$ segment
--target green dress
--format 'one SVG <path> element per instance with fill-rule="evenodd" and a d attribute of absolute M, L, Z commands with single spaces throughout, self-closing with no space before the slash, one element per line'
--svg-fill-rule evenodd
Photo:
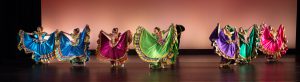
<path fill-rule="evenodd" d="M 257 56 L 257 51 L 259 39 L 258 26 L 256 24 L 254 25 L 248 29 L 247 30 L 243 30 L 241 27 L 240 30 L 238 34 L 239 38 L 239 59 L 240 61 L 245 63 L 249 63 L 250 61 L 251 60 Z M 251 32 L 248 37 L 245 37 L 245 35 L 247 35 L 249 31 Z"/>
<path fill-rule="evenodd" d="M 157 36 L 149 32 L 144 28 L 140 26 L 141 27 L 138 27 L 134 36 L 134 46 L 136 50 L 136 51 L 141 59 L 146 62 L 149 62 L 150 64 L 158 66 L 159 65 L 162 63 L 169 65 L 169 64 L 173 64 L 176 62 L 176 58 L 178 54 L 178 45 L 176 29 L 175 29 L 174 25 L 171 25 L 169 28 L 169 32 L 167 33 L 162 33 L 162 35 L 163 37 L 163 34 L 167 34 L 165 38 L 163 38 L 163 43 L 159 42 Z"/>

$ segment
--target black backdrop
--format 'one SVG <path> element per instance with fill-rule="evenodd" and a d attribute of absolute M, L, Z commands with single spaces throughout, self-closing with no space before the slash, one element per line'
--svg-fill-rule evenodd
<path fill-rule="evenodd" d="M 29 62 L 34 63 L 31 59 L 31 55 L 25 55 L 24 51 L 18 51 L 17 48 L 17 34 L 20 29 L 29 32 L 36 30 L 37 26 L 41 26 L 41 0 L 15 0 L 11 1 L 7 1 L 2 3 L 4 5 L 5 11 L 3 17 L 2 21 L 5 21 L 3 25 L 3 27 L 1 27 L 1 35 L 5 37 L 0 39 L 2 44 L 1 49 L 2 53 L 0 59 L 1 57 L 1 64 L 10 65 L 15 65 L 15 64 L 19 65 L 23 65 Z"/>

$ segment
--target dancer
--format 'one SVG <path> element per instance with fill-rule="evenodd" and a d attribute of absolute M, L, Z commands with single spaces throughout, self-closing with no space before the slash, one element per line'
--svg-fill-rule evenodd
<path fill-rule="evenodd" d="M 182 32 L 185 31 L 185 27 L 182 25 L 180 25 L 176 24 L 177 37 L 178 43 L 178 49 L 179 47 L 181 35 Z"/>
<path fill-rule="evenodd" d="M 270 26 L 269 26 L 266 24 L 262 24 L 261 26 L 261 30 L 260 39 L 261 39 L 259 48 L 261 52 L 262 51 L 265 55 L 266 54 L 267 61 L 269 62 L 273 62 L 278 61 L 278 60 L 282 55 L 286 54 L 287 49 L 288 51 L 287 43 L 287 39 L 284 33 L 284 26 L 282 25 L 280 25 L 277 31 L 277 32 Z"/>
<path fill-rule="evenodd" d="M 98 37 L 100 38 L 97 41 L 98 46 L 96 50 L 96 55 L 99 60 L 110 61 L 112 65 L 112 67 L 124 67 L 124 64 L 127 59 L 127 52 L 129 48 L 128 47 L 129 45 L 132 41 L 132 35 L 130 31 L 131 30 L 128 30 L 122 34 L 118 32 L 118 28 L 113 28 L 112 33 L 109 33 L 109 34 L 101 30 Z"/>
<path fill-rule="evenodd" d="M 89 34 L 90 30 L 89 25 L 86 25 L 84 29 L 80 34 L 80 32 L 79 28 L 74 29 L 73 31 L 74 32 L 70 34 L 62 31 L 62 32 L 59 33 L 57 41 L 58 46 L 57 47 L 55 50 L 58 60 L 63 61 L 67 61 L 67 60 L 75 66 L 85 66 L 85 64 L 89 59 L 89 50 L 88 52 L 89 44 Z M 64 34 L 70 35 L 72 37 L 73 41 L 72 41 Z"/>
<path fill-rule="evenodd" d="M 244 64 L 248 63 L 258 55 L 257 52 L 259 41 L 259 34 L 258 27 L 255 23 L 253 26 L 246 30 L 245 30 L 241 27 L 240 26 L 238 34 L 239 38 L 238 44 L 239 48 L 239 55 L 236 61 L 239 64 Z"/>
<path fill-rule="evenodd" d="M 179 49 L 181 39 L 181 35 L 184 30 L 185 32 L 185 27 L 183 25 L 177 24 L 176 24 L 177 38 L 178 44 L 177 48 Z M 178 65 L 179 63 L 179 57 L 173 57 L 174 59 L 173 60 L 177 62 L 175 64 L 171 64 L 172 67 L 176 66 L 180 66 Z M 177 56 L 176 54 L 175 56 Z M 178 52 L 178 54 L 179 54 L 179 53 Z"/>
<path fill-rule="evenodd" d="M 35 31 L 32 33 L 25 32 L 22 30 L 19 31 L 20 40 L 18 45 L 18 49 L 21 50 L 23 49 L 25 52 L 26 53 L 33 53 L 32 56 L 32 60 L 33 58 L 36 63 L 42 62 L 40 63 L 48 63 L 52 60 L 55 59 L 54 49 L 55 47 L 55 36 L 57 31 L 54 32 L 50 34 L 47 34 L 47 33 L 43 31 L 43 27 L 37 27 L 37 31 Z M 47 39 L 45 39 L 45 36 L 51 36 Z M 30 37 L 33 36 L 34 36 L 34 38 Z"/>
<path fill-rule="evenodd" d="M 214 48 L 216 52 L 221 58 L 220 67 L 227 67 L 231 64 L 235 63 L 236 56 L 238 51 L 237 40 L 237 34 L 235 28 L 231 26 L 227 25 L 223 28 L 221 30 L 220 25 L 219 22 L 217 26 L 212 33 L 209 38 L 212 43 L 212 45 Z"/>
<path fill-rule="evenodd" d="M 163 65 L 167 65 L 174 64 L 176 61 L 177 60 L 173 57 L 177 57 L 178 53 L 178 43 L 177 38 L 176 27 L 173 23 L 166 31 L 161 31 L 160 28 L 156 27 L 154 30 L 154 34 L 149 33 L 146 29 L 142 27 L 138 27 L 136 32 L 134 36 L 134 45 L 137 53 L 142 60 L 150 63 L 149 66 L 151 69 L 164 68 L 166 67 Z M 166 35 L 165 39 L 164 37 L 163 39 L 165 33 Z"/>

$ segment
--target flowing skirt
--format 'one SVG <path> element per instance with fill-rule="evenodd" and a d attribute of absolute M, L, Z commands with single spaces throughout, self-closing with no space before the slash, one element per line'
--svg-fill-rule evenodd
<path fill-rule="evenodd" d="M 259 42 L 259 38 L 258 38 L 259 36 L 258 29 L 257 25 L 254 25 L 252 28 L 251 26 L 252 30 L 246 30 L 243 32 L 248 33 L 249 31 L 251 32 L 248 37 L 248 38 L 243 36 L 245 35 L 241 33 L 237 34 L 239 35 L 239 58 L 241 58 L 241 60 L 248 61 L 248 62 L 254 58 L 258 55 L 257 52 Z M 245 39 L 249 40 L 247 41 L 249 42 L 245 42 Z"/>
<path fill-rule="evenodd" d="M 215 50 L 218 55 L 223 57 L 227 59 L 235 59 L 235 57 L 237 53 L 238 47 L 237 48 L 237 43 L 235 42 L 229 42 L 229 38 L 231 38 L 224 34 L 224 32 L 220 29 L 219 24 L 214 30 L 210 36 L 210 38 L 209 38 L 212 42 L 213 47 L 214 45 Z M 232 35 L 234 36 L 237 34 L 235 33 Z M 229 27 L 231 26 L 226 26 Z"/>
<path fill-rule="evenodd" d="M 152 63 L 156 63 L 162 61 L 167 64 L 173 64 L 176 62 L 176 58 L 178 54 L 178 47 L 177 35 L 175 27 L 172 25 L 168 28 L 170 29 L 169 32 L 168 32 L 163 44 L 160 44 L 155 36 L 148 32 L 145 28 L 141 27 L 138 27 L 136 32 L 134 36 L 134 44 L 136 51 L 141 59 L 144 61 Z"/>
<path fill-rule="evenodd" d="M 84 28 L 84 29 L 80 34 L 78 39 L 77 37 L 77 41 L 76 43 L 72 43 L 70 39 L 64 34 L 61 31 L 58 35 L 57 44 L 58 44 L 56 50 L 55 48 L 55 52 L 57 56 L 58 60 L 62 61 L 69 60 L 73 60 L 75 57 L 78 62 L 85 62 L 89 60 L 89 53 L 88 49 L 89 45 L 89 28 Z"/>
<path fill-rule="evenodd" d="M 266 25 L 265 23 L 263 26 L 262 24 L 262 28 L 260 36 L 261 41 L 260 42 L 260 49 L 264 54 L 269 55 L 276 56 L 276 58 L 280 58 L 282 54 L 283 55 L 287 53 L 286 52 L 288 49 L 287 45 L 287 41 L 286 37 L 284 33 L 284 29 L 283 25 L 280 25 L 280 26 L 277 31 L 277 33 L 278 34 L 274 35 L 271 33 L 271 29 L 270 29 L 271 27 Z"/>
<path fill-rule="evenodd" d="M 116 42 L 116 46 L 112 47 L 110 44 L 110 41 L 108 37 L 106 36 L 105 36 L 101 31 L 99 35 L 98 46 L 96 50 L 96 55 L 99 60 L 112 61 L 118 61 L 123 63 L 128 59 L 127 56 L 128 47 L 132 40 L 131 39 L 132 35 L 131 37 L 131 33 L 128 29 L 128 31 L 124 32 L 120 37 L 117 43 Z"/>
<path fill-rule="evenodd" d="M 19 32 L 19 38 L 20 36 L 19 40 L 18 49 L 20 50 L 25 49 L 23 50 L 27 53 L 33 53 L 32 58 L 37 62 L 41 62 L 45 63 L 46 62 L 51 62 L 49 61 L 55 58 L 54 50 L 55 46 L 55 32 L 51 33 L 50 38 L 49 36 L 48 40 L 42 41 L 37 40 L 39 39 L 35 39 L 31 37 L 29 37 L 31 36 L 22 31 Z"/>

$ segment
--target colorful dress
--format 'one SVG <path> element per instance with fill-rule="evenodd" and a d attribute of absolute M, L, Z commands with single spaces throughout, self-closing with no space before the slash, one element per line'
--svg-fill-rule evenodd
<path fill-rule="evenodd" d="M 238 50 L 238 46 L 236 41 L 235 41 L 237 38 L 237 34 L 234 27 L 232 27 L 228 25 L 227 25 L 223 28 L 221 30 L 219 23 L 212 33 L 209 38 L 212 43 L 212 46 L 214 46 L 215 51 L 218 55 L 222 57 L 221 63 L 224 62 L 226 66 L 227 65 L 232 63 L 231 62 L 230 60 L 235 60 L 237 55 Z"/>
<path fill-rule="evenodd" d="M 239 54 L 238 59 L 240 62 L 241 63 L 248 63 L 254 58 L 258 55 L 257 52 L 259 41 L 259 35 L 258 26 L 256 24 L 249 28 L 250 29 L 245 30 L 241 28 L 240 29 L 239 33 L 238 31 L 239 41 Z M 249 33 L 250 31 L 250 35 Z"/>
<path fill-rule="evenodd" d="M 275 29 L 274 31 L 273 28 L 270 26 L 265 25 L 267 24 L 263 24 L 261 29 L 260 40 L 261 38 L 260 44 L 260 48 L 259 46 L 260 51 L 261 51 L 268 56 L 267 57 L 267 58 L 276 59 L 276 60 L 280 58 L 282 55 L 286 54 L 287 49 L 288 51 L 287 43 L 287 39 L 284 33 L 284 29 L 283 25 L 280 25 L 276 33 Z"/>
<path fill-rule="evenodd" d="M 142 27 L 138 27 L 134 36 L 134 46 L 136 50 L 136 51 L 141 59 L 146 62 L 150 62 L 150 65 L 156 67 L 163 63 L 167 65 L 172 64 L 173 64 L 176 62 L 176 58 L 178 54 L 178 45 L 176 29 L 175 29 L 174 25 L 172 25 L 169 27 L 169 31 L 163 41 L 159 41 L 159 37 L 154 34 L 152 34 Z M 163 32 L 162 34 L 164 34 Z"/>
<path fill-rule="evenodd" d="M 51 60 L 55 58 L 54 50 L 55 46 L 55 32 L 51 33 L 49 38 L 46 41 L 45 36 L 48 34 L 44 32 L 38 33 L 39 32 L 35 32 L 33 33 L 34 38 L 33 38 L 29 35 L 23 31 L 21 29 L 19 32 L 19 40 L 18 49 L 20 50 L 25 49 L 23 50 L 27 53 L 33 53 L 32 58 L 33 60 L 34 58 L 35 62 L 49 63 L 50 61 Z M 41 36 L 42 38 L 42 40 L 39 40 L 38 37 Z"/>
<path fill-rule="evenodd" d="M 89 45 L 89 35 L 90 29 L 87 27 L 84 28 L 84 29 L 78 36 L 74 35 L 72 37 L 74 41 L 73 43 L 63 32 L 61 32 L 59 33 L 57 39 L 57 49 L 56 47 L 55 52 L 59 61 L 64 61 L 69 60 L 72 64 L 79 63 L 83 63 L 89 60 L 89 54 L 90 52 L 88 51 Z"/>
<path fill-rule="evenodd" d="M 115 39 L 111 39 L 114 41 L 110 41 L 108 37 L 102 32 L 100 32 L 98 42 L 97 40 L 98 46 L 96 50 L 96 55 L 99 60 L 109 61 L 113 62 L 120 63 L 124 64 L 127 59 L 127 52 L 129 49 L 129 45 L 132 41 L 132 36 L 130 31 L 129 30 L 123 33 L 124 34 L 119 34 L 119 37 Z M 115 46 L 113 46 L 109 44 L 113 44 Z"/>

